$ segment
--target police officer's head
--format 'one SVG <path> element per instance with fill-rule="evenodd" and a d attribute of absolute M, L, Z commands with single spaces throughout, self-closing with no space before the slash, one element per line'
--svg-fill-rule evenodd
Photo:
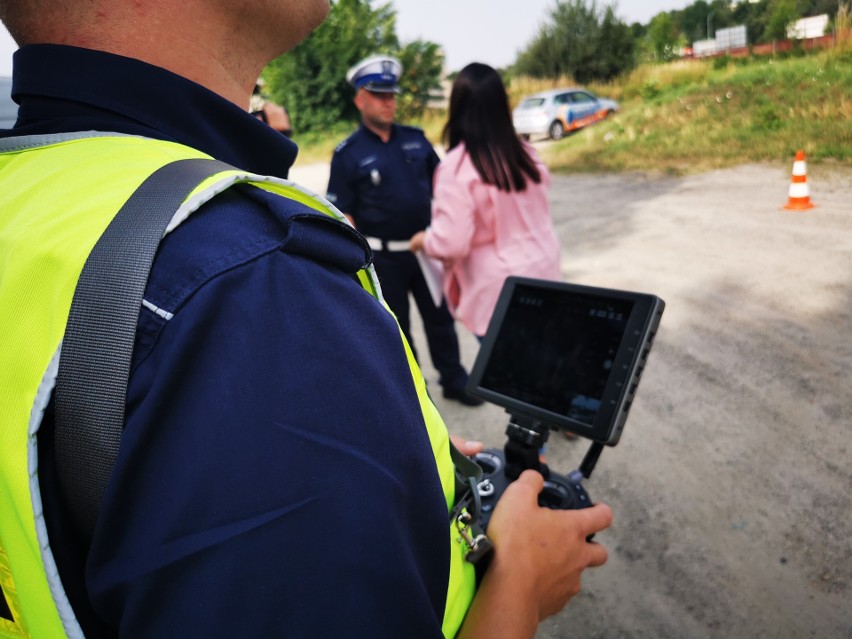
<path fill-rule="evenodd" d="M 396 97 L 400 90 L 398 82 L 403 70 L 402 65 L 398 59 L 389 56 L 377 55 L 362 60 L 351 67 L 347 73 L 346 79 L 356 90 L 354 101 L 362 116 L 362 120 L 367 127 L 378 133 L 388 131 L 394 122 L 396 113 Z"/>
<path fill-rule="evenodd" d="M 183 3 L 159 0 L 144 3 L 144 12 L 131 0 L 0 0 L 0 19 L 19 46 L 41 43 L 67 44 L 113 52 L 143 60 L 181 72 L 182 68 L 174 69 L 173 58 L 192 58 L 185 45 L 188 24 L 196 25 L 192 33 L 193 44 L 211 45 L 209 50 L 227 53 L 236 68 L 243 72 L 243 58 L 256 57 L 267 61 L 292 48 L 324 20 L 329 11 L 329 0 L 277 0 L 273 2 L 258 2 L 254 0 L 205 0 Z"/>

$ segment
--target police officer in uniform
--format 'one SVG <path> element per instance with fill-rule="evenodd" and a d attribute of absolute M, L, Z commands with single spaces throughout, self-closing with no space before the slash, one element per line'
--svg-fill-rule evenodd
<path fill-rule="evenodd" d="M 393 57 L 376 55 L 358 62 L 347 72 L 347 80 L 356 90 L 354 101 L 362 116 L 360 128 L 336 148 L 332 159 L 327 198 L 340 209 L 367 238 L 374 253 L 374 262 L 385 296 L 413 350 L 409 316 L 409 291 L 413 297 L 421 315 L 433 364 L 439 373 L 444 397 L 458 401 L 467 406 L 476 406 L 483 402 L 464 390 L 468 375 L 460 362 L 459 346 L 454 321 L 443 299 L 440 306 L 435 305 L 415 256 L 410 252 L 408 240 L 413 234 L 426 228 L 430 223 L 433 173 L 440 160 L 421 129 L 395 124 L 398 80 L 403 70 L 401 63 Z"/>
<path fill-rule="evenodd" d="M 258 83 L 255 86 L 250 103 L 250 113 L 286 137 L 291 138 L 293 134 L 291 120 L 288 113 L 284 107 L 269 100 L 263 93 L 263 87 L 265 83 L 262 79 L 258 79 Z"/>
<path fill-rule="evenodd" d="M 528 470 L 505 491 L 489 523 L 495 555 L 480 583 L 465 557 L 468 546 L 450 512 L 458 497 L 447 429 L 426 394 L 423 380 L 377 287 L 366 242 L 337 212 L 284 179 L 297 153 L 293 143 L 245 112 L 259 69 L 303 39 L 329 12 L 328 0 L 281 0 L 275 3 L 150 0 L 140 12 L 136 0 L 0 0 L 0 19 L 16 40 L 13 94 L 21 109 L 13 130 L 0 129 L 0 519 L 0 639 L 138 639 L 203 636 L 207 639 L 350 637 L 534 637 L 539 621 L 560 609 L 579 589 L 582 570 L 605 562 L 606 550 L 585 538 L 609 525 L 612 513 L 603 504 L 578 511 L 555 511 L 537 506 L 544 478 Z M 76 531 L 54 457 L 60 444 L 51 394 L 74 289 L 92 246 L 142 181 L 174 160 L 213 157 L 234 166 L 209 178 L 180 208 L 156 253 L 138 318 L 120 445 L 91 535 Z M 185 24 L 203 25 L 186 39 Z M 478 446 L 460 441 L 463 455 Z M 173 106 L 191 105 L 191 117 Z"/>

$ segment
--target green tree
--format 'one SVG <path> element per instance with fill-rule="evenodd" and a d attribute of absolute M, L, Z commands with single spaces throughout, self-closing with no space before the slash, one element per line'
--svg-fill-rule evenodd
<path fill-rule="evenodd" d="M 699 0 L 686 7 L 680 12 L 679 21 L 679 27 L 682 34 L 689 42 L 693 42 L 705 39 L 709 37 L 713 37 L 712 34 L 708 36 L 707 30 L 708 18 L 712 10 L 708 2 L 704 0 Z"/>
<path fill-rule="evenodd" d="M 611 6 L 601 12 L 594 0 L 557 0 L 549 15 L 548 19 L 526 48 L 519 55 L 513 68 L 513 74 L 537 77 L 558 77 L 562 75 L 570 75 L 580 82 L 587 82 L 591 80 L 608 80 L 625 71 L 632 69 L 635 64 L 635 40 L 632 29 L 617 18 Z"/>
<path fill-rule="evenodd" d="M 698 0 L 692 4 L 679 11 L 670 12 L 685 41 L 690 43 L 695 41 L 714 38 L 717 30 L 741 24 L 734 17 L 731 4 L 728 0 L 713 0 L 709 2 L 702 0 Z M 739 4 L 752 4 L 749 2 L 743 2 Z"/>
<path fill-rule="evenodd" d="M 800 17 L 794 0 L 772 0 L 764 36 L 766 40 L 782 40 L 787 39 L 787 32 L 789 27 Z"/>
<path fill-rule="evenodd" d="M 401 47 L 396 34 L 396 12 L 389 3 L 374 4 L 371 0 L 332 0 L 329 15 L 323 24 L 294 49 L 271 62 L 262 74 L 268 85 L 267 91 L 272 99 L 284 105 L 290 113 L 297 133 L 318 130 L 346 130 L 359 118 L 352 100 L 354 93 L 344 77 L 349 68 L 359 60 L 374 54 L 387 54 L 399 57 L 405 68 L 401 84 L 404 89 L 412 88 L 414 93 L 403 98 L 403 115 L 417 114 L 422 111 L 429 92 L 439 85 L 444 57 L 436 43 L 416 41 Z"/>
<path fill-rule="evenodd" d="M 722 28 L 742 25 L 746 26 L 748 42 L 752 44 L 786 38 L 786 28 L 800 17 L 828 14 L 831 19 L 835 16 L 842 0 L 742 0 L 735 3 L 728 0 L 698 0 L 680 10 L 665 12 L 674 23 L 674 30 L 680 33 L 676 37 L 662 13 L 652 19 L 647 27 L 644 38 L 640 35 L 639 45 L 643 50 L 651 50 L 655 58 L 667 59 L 679 39 L 687 43 L 714 37 L 716 31 Z"/>
<path fill-rule="evenodd" d="M 835 17 L 841 4 L 841 0 L 799 0 L 797 7 L 803 17 L 826 14 L 831 18 Z"/>
<path fill-rule="evenodd" d="M 598 54 L 591 67 L 594 78 L 602 80 L 609 80 L 634 67 L 636 63 L 636 39 L 634 35 L 634 31 L 630 26 L 618 19 L 612 6 L 608 6 L 604 11 L 598 34 L 596 50 Z M 605 55 L 599 54 L 606 51 Z"/>
<path fill-rule="evenodd" d="M 671 13 L 663 12 L 655 16 L 651 21 L 648 28 L 648 37 L 656 59 L 662 61 L 672 60 L 677 54 L 678 44 L 680 40 L 681 36 Z"/>
<path fill-rule="evenodd" d="M 748 43 L 753 44 L 763 42 L 763 34 L 765 34 L 768 17 L 768 12 L 769 0 L 759 0 L 756 2 L 741 2 L 737 4 L 733 11 L 734 24 L 744 24 L 746 27 Z"/>
<path fill-rule="evenodd" d="M 398 101 L 398 113 L 401 120 L 405 121 L 421 116 L 435 92 L 441 89 L 441 79 L 444 62 L 444 54 L 439 45 L 433 42 L 421 40 L 416 40 L 404 45 L 399 51 L 397 55 L 404 67 L 404 71 L 400 84 L 402 91 Z"/>

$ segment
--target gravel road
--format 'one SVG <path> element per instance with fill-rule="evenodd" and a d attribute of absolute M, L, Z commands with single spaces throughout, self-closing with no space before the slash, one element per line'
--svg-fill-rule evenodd
<path fill-rule="evenodd" d="M 791 166 L 744 165 L 685 178 L 625 174 L 555 176 L 551 197 L 552 211 L 563 250 L 563 276 L 566 281 L 654 293 L 666 300 L 667 309 L 620 444 L 604 452 L 587 486 L 592 498 L 612 505 L 616 523 L 596 538 L 611 550 L 608 565 L 586 573 L 582 591 L 563 612 L 542 624 L 538 638 L 791 637 L 852 638 L 852 178 L 852 169 L 810 166 L 808 181 L 816 208 L 803 212 L 784 211 Z M 438 396 L 435 400 L 451 431 L 502 447 L 507 416 L 496 406 L 465 409 Z M 564 473 L 579 465 L 587 444 L 552 435 L 547 453 L 553 469 Z M 323 193 L 327 167 L 295 167 L 291 177 Z M 478 350 L 474 337 L 459 327 L 464 360 L 471 366 Z M 414 317 L 414 341 L 425 347 L 423 333 Z M 426 360 L 423 373 L 437 385 L 437 375 Z"/>

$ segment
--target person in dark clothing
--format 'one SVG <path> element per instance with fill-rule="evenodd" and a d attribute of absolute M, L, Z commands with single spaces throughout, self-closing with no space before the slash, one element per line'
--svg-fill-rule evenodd
<path fill-rule="evenodd" d="M 395 123 L 398 82 L 403 67 L 397 59 L 386 56 L 373 56 L 353 65 L 346 78 L 356 90 L 355 103 L 363 118 L 359 129 L 337 147 L 332 159 L 327 196 L 367 238 L 374 251 L 374 262 L 388 303 L 413 349 L 410 327 L 409 294 L 413 297 L 421 316 L 433 365 L 439 374 L 444 397 L 477 407 L 482 401 L 466 392 L 467 373 L 461 363 L 459 344 L 454 321 L 443 298 L 436 304 L 417 259 L 409 250 L 408 238 L 427 227 L 431 217 L 432 180 L 440 159 L 420 129 Z"/>
<path fill-rule="evenodd" d="M 283 135 L 289 138 L 292 137 L 293 131 L 290 116 L 284 107 L 273 102 L 263 95 L 261 85 L 256 83 L 252 96 L 250 107 L 250 113 Z"/>
<path fill-rule="evenodd" d="M 585 538 L 611 524 L 609 507 L 557 512 L 536 505 L 544 479 L 529 471 L 504 492 L 489 525 L 495 548 L 492 564 L 478 585 L 447 515 L 456 500 L 449 437 L 375 283 L 368 243 L 336 210 L 285 181 L 297 147 L 247 112 L 252 87 L 264 65 L 302 40 L 328 13 L 327 0 L 283 0 L 277 3 L 151 0 L 0 0 L 0 18 L 21 47 L 14 57 L 13 96 L 20 107 L 15 128 L 0 131 L 0 390 L 0 636 L 146 639 L 173 637 L 533 637 L 539 621 L 560 609 L 578 591 L 582 570 L 606 561 L 606 550 Z M 145 163 L 200 156 L 217 158 L 234 166 L 221 190 L 196 204 L 159 245 L 140 309 L 120 447 L 91 539 L 76 534 L 54 465 L 55 414 L 51 391 L 62 334 L 52 343 L 37 332 L 67 323 L 67 295 L 32 297 L 78 275 L 66 267 L 76 246 L 62 240 L 69 229 L 94 237 L 91 226 L 146 178 Z M 463 444 L 462 453 L 476 452 L 477 444 Z"/>

